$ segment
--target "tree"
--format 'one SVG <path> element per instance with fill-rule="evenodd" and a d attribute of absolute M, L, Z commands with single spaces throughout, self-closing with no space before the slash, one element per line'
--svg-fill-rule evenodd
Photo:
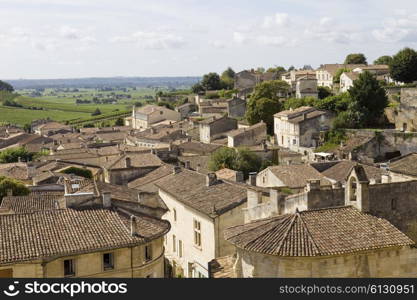
<path fill-rule="evenodd" d="M 205 74 L 202 79 L 200 83 L 203 89 L 207 91 L 208 90 L 219 90 L 223 88 L 222 83 L 220 77 L 217 73 L 211 72 L 212 73 Z"/>
<path fill-rule="evenodd" d="M 367 64 L 367 61 L 365 55 L 361 53 L 353 53 L 346 56 L 344 64 Z"/>
<path fill-rule="evenodd" d="M 376 59 L 374 62 L 375 65 L 390 65 L 393 59 L 391 56 L 385 55 L 383 56 L 382 56 Z"/>
<path fill-rule="evenodd" d="M 124 126 L 124 122 L 123 118 L 118 118 L 115 122 L 115 126 Z"/>
<path fill-rule="evenodd" d="M 358 79 L 354 81 L 353 86 L 349 89 L 349 93 L 351 100 L 348 106 L 346 117 L 348 122 L 351 127 L 358 128 L 364 127 L 378 123 L 384 114 L 384 109 L 388 106 L 388 101 L 385 90 L 371 73 L 365 71 L 359 75 Z"/>
<path fill-rule="evenodd" d="M 284 67 L 280 66 L 276 66 L 274 67 L 268 68 L 267 71 L 268 72 L 279 74 L 286 72 L 286 69 Z"/>
<path fill-rule="evenodd" d="M 319 86 L 317 87 L 318 93 L 318 97 L 319 99 L 323 99 L 332 95 L 332 93 L 330 89 L 330 88 L 323 86 Z"/>
<path fill-rule="evenodd" d="M 250 172 L 257 172 L 261 169 L 262 165 L 262 159 L 258 156 L 252 152 L 245 148 L 240 148 L 236 149 L 232 148 L 222 147 L 214 152 L 211 156 L 209 162 L 208 166 L 211 171 L 215 171 L 219 170 L 223 168 L 227 168 L 232 169 L 238 171 L 242 171 L 246 178 Z"/>
<path fill-rule="evenodd" d="M 13 196 L 21 196 L 28 195 L 30 191 L 29 190 L 23 183 L 14 179 L 2 176 L 0 176 L 0 203 L 1 203 L 2 198 L 7 195 L 10 190 Z"/>
<path fill-rule="evenodd" d="M 222 84 L 224 88 L 229 89 L 233 89 L 234 85 L 235 71 L 231 68 L 229 67 L 222 73 L 221 78 Z"/>
<path fill-rule="evenodd" d="M 101 112 L 99 108 L 95 108 L 97 109 L 92 113 L 91 112 L 91 116 L 94 116 L 101 115 Z"/>
<path fill-rule="evenodd" d="M 6 82 L 0 80 L 0 91 L 2 91 L 13 92 L 14 90 L 13 86 Z"/>
<path fill-rule="evenodd" d="M 25 147 L 18 147 L 16 148 L 11 148 L 4 150 L 0 152 L 0 163 L 11 163 L 18 162 L 20 158 L 21 160 L 28 161 L 32 159 L 33 155 L 32 153 L 29 153 Z"/>
<path fill-rule="evenodd" d="M 74 167 L 70 167 L 62 171 L 63 173 L 68 174 L 73 174 L 82 177 L 90 179 L 94 178 L 93 177 L 92 173 L 90 170 L 81 168 Z"/>
<path fill-rule="evenodd" d="M 271 133 L 273 130 L 273 115 L 278 112 L 282 110 L 282 105 L 279 99 L 282 94 L 286 95 L 291 87 L 286 82 L 279 80 L 274 80 L 272 81 L 265 81 L 260 84 L 256 86 L 254 91 L 248 102 L 246 116 L 247 121 L 252 125 L 257 123 L 263 121 L 267 124 L 268 130 Z"/>
<path fill-rule="evenodd" d="M 401 50 L 395 55 L 394 55 L 390 64 L 390 73 L 392 78 L 397 81 L 408 83 L 410 83 L 417 80 L 417 52 L 410 48 L 405 48 Z"/>
<path fill-rule="evenodd" d="M 196 94 L 197 94 L 204 91 L 204 90 L 203 86 L 199 83 L 194 84 L 191 88 L 192 92 Z"/>

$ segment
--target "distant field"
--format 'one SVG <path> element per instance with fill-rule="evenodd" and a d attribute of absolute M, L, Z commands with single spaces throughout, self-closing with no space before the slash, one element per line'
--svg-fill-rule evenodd
<path fill-rule="evenodd" d="M 23 125 L 31 122 L 35 120 L 50 118 L 50 119 L 58 121 L 63 121 L 80 118 L 87 118 L 91 115 L 89 113 L 73 112 L 53 110 L 46 110 L 48 111 L 40 110 L 33 110 L 17 108 L 10 107 L 0 106 L 0 122 L 7 122 L 12 124 Z"/>
<path fill-rule="evenodd" d="M 110 91 L 101 91 L 94 89 L 46 89 L 41 92 L 34 90 L 20 90 L 16 91 L 22 96 L 14 99 L 15 102 L 23 106 L 23 108 L 8 107 L 0 105 L 0 122 L 9 122 L 13 124 L 22 125 L 29 123 L 34 120 L 49 118 L 58 121 L 71 121 L 71 123 L 81 126 L 87 123 L 97 124 L 104 121 L 109 122 L 125 115 L 131 110 L 133 104 L 139 102 L 143 102 L 155 96 L 155 89 L 147 88 L 134 89 L 129 88 Z M 95 97 L 100 100 L 105 100 L 115 102 L 113 103 L 90 103 L 82 104 L 76 103 L 77 99 L 85 101 L 91 101 Z M 98 116 L 90 116 L 98 108 L 102 114 Z M 36 98 L 32 95 L 37 92 Z"/>

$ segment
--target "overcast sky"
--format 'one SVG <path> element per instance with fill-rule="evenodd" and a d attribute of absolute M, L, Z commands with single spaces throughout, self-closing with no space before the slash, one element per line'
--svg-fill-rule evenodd
<path fill-rule="evenodd" d="M 0 0 L 0 78 L 6 79 L 25 78 L 56 78 L 124 76 L 188 76 L 201 75 L 210 71 L 219 72 L 230 66 L 237 71 L 247 68 L 266 67 L 277 65 L 301 67 L 306 63 L 316 67 L 324 63 L 342 62 L 347 53 L 363 52 L 370 62 L 382 55 L 392 55 L 404 46 L 417 47 L 417 4 L 415 0 L 404 1 L 380 0 L 376 1 L 358 0 L 256 0 L 144 0 Z"/>

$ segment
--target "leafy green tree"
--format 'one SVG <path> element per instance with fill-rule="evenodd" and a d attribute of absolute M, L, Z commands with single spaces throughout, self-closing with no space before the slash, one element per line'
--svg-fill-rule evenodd
<path fill-rule="evenodd" d="M 156 105 L 161 106 L 163 106 L 169 109 L 170 109 L 174 110 L 174 106 L 169 102 L 165 101 L 161 101 Z"/>
<path fill-rule="evenodd" d="M 294 66 L 292 64 L 288 69 L 288 71 L 296 70 Z"/>
<path fill-rule="evenodd" d="M 124 126 L 124 122 L 123 118 L 118 118 L 115 122 L 115 126 Z"/>
<path fill-rule="evenodd" d="M 384 111 L 388 104 L 388 100 L 384 88 L 379 83 L 377 79 L 369 72 L 365 71 L 359 75 L 358 79 L 354 81 L 353 85 L 349 90 L 349 94 L 351 98 L 351 101 L 348 106 L 347 120 L 350 124 L 349 125 L 355 128 L 359 128 L 377 124 L 383 115 Z"/>
<path fill-rule="evenodd" d="M 304 97 L 302 98 L 291 98 L 287 99 L 284 103 L 284 108 L 285 110 L 294 109 L 304 106 L 316 106 L 317 99 L 314 97 Z"/>
<path fill-rule="evenodd" d="M 2 176 L 0 176 L 0 204 L 2 199 L 2 198 L 7 195 L 10 190 L 13 196 L 21 196 L 28 195 L 30 192 L 28 188 L 21 182 L 14 179 Z"/>
<path fill-rule="evenodd" d="M 74 167 L 70 167 L 62 171 L 63 173 L 68 174 L 72 174 L 86 178 L 91 179 L 93 178 L 92 172 L 90 170 L 81 168 Z"/>
<path fill-rule="evenodd" d="M 211 156 L 209 162 L 208 166 L 211 171 L 215 171 L 219 170 L 223 168 L 227 168 L 232 169 L 238 171 L 242 171 L 246 178 L 250 172 L 255 172 L 259 171 L 262 166 L 262 159 L 258 156 L 252 152 L 245 148 L 240 148 L 236 149 L 232 148 L 222 147 L 214 152 Z"/>
<path fill-rule="evenodd" d="M 2 91 L 13 92 L 14 90 L 13 86 L 6 82 L 0 80 L 0 91 Z"/>
<path fill-rule="evenodd" d="M 397 81 L 408 83 L 410 83 L 417 80 L 417 52 L 410 48 L 405 48 L 401 50 L 394 56 L 390 64 L 390 73 L 392 78 Z"/>
<path fill-rule="evenodd" d="M 313 106 L 319 109 L 326 110 L 338 113 L 345 111 L 348 109 L 348 104 L 350 103 L 351 99 L 350 95 L 346 92 L 345 93 L 341 93 L 337 95 L 327 97 L 323 99 L 317 99 Z"/>
<path fill-rule="evenodd" d="M 365 55 L 361 53 L 353 53 L 346 56 L 344 64 L 367 64 L 367 61 Z"/>
<path fill-rule="evenodd" d="M 317 88 L 318 92 L 318 97 L 319 99 L 323 99 L 332 95 L 332 93 L 329 87 L 322 86 L 318 86 Z"/>
<path fill-rule="evenodd" d="M 280 99 L 281 95 L 286 95 L 291 87 L 286 82 L 279 80 L 274 80 L 272 81 L 265 81 L 255 87 L 255 89 L 248 102 L 246 116 L 247 121 L 251 124 L 255 124 L 263 120 L 267 125 L 270 134 L 273 130 L 273 115 L 278 112 L 282 110 L 282 105 L 279 99 Z"/>
<path fill-rule="evenodd" d="M 31 133 L 31 124 L 27 123 L 23 126 L 23 130 L 28 133 Z"/>
<path fill-rule="evenodd" d="M 376 59 L 374 62 L 375 65 L 390 65 L 393 59 L 392 56 L 391 56 L 386 55 L 382 56 Z"/>
<path fill-rule="evenodd" d="M 286 69 L 284 67 L 280 66 L 276 66 L 274 67 L 269 68 L 268 67 L 267 72 L 277 73 L 275 74 L 280 74 L 286 72 Z"/>
<path fill-rule="evenodd" d="M 197 94 L 204 91 L 204 89 L 202 85 L 200 84 L 202 83 L 198 83 L 194 84 L 191 88 L 192 92 L 196 94 Z"/>
<path fill-rule="evenodd" d="M 97 109 L 92 113 L 91 112 L 91 116 L 94 116 L 101 115 L 101 112 L 99 108 L 95 108 Z"/>
<path fill-rule="evenodd" d="M 222 73 L 221 77 L 222 85 L 225 87 L 223 88 L 229 89 L 227 90 L 233 89 L 234 85 L 235 71 L 230 67 L 229 67 Z"/>
<path fill-rule="evenodd" d="M 22 160 L 27 161 L 31 160 L 33 156 L 33 154 L 28 152 L 26 148 L 24 147 L 19 147 L 15 148 L 11 148 L 4 150 L 0 152 L 0 163 L 9 163 L 18 162 L 19 158 Z"/>
<path fill-rule="evenodd" d="M 202 79 L 200 83 L 204 90 L 219 90 L 223 88 L 222 83 L 222 82 L 219 75 L 217 73 L 211 72 L 212 73 L 205 74 Z"/>

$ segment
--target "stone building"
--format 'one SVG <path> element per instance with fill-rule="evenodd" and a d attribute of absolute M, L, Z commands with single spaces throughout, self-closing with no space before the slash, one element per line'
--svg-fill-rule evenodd
<path fill-rule="evenodd" d="M 134 200 L 124 198 L 128 192 L 109 186 L 99 188 L 89 181 L 83 182 L 67 183 L 65 194 L 32 194 L 28 196 L 7 197 L 0 208 L 0 254 L 0 277 L 29 277 L 33 278 L 84 277 L 109 278 L 120 277 L 164 277 L 164 255 L 163 238 L 170 228 L 169 223 L 154 216 L 144 214 L 146 210 L 153 210 L 146 200 L 139 201 L 138 197 Z M 131 203 L 130 207 L 123 208 L 116 202 L 125 201 Z M 34 230 L 36 223 L 36 235 Z"/>
<path fill-rule="evenodd" d="M 234 147 L 249 146 L 258 145 L 266 141 L 267 137 L 267 127 L 265 123 L 261 121 L 261 122 L 253 125 L 247 128 L 243 128 L 237 129 L 227 133 L 228 139 L 228 147 Z"/>
<path fill-rule="evenodd" d="M 239 72 L 235 74 L 235 79 L 234 88 L 238 90 L 238 97 L 242 97 L 244 99 L 253 91 L 256 85 L 264 81 L 274 80 L 278 79 L 278 74 L 271 72 L 266 72 L 264 73 L 258 72 L 252 69 L 253 70 L 246 70 Z"/>
<path fill-rule="evenodd" d="M 247 106 L 246 100 L 236 97 L 233 98 L 228 100 L 227 101 L 227 113 L 229 117 L 236 118 L 240 118 L 245 116 L 246 110 L 246 104 Z"/>
<path fill-rule="evenodd" d="M 133 129 L 143 130 L 150 127 L 152 124 L 160 122 L 165 120 L 176 121 L 180 121 L 181 117 L 180 113 L 162 106 L 152 105 L 148 105 L 138 108 L 134 107 L 132 111 L 132 121 L 131 119 Z"/>
<path fill-rule="evenodd" d="M 292 110 L 282 111 L 274 115 L 274 132 L 276 141 L 279 146 L 287 148 L 291 150 L 298 151 L 303 150 L 303 148 L 314 148 L 318 146 L 319 136 L 320 132 L 325 131 L 330 129 L 332 117 L 330 113 L 312 107 L 305 106 Z"/>
<path fill-rule="evenodd" d="M 325 86 L 331 88 L 333 87 L 333 81 L 334 77 L 339 69 L 343 69 L 352 70 L 356 68 L 363 67 L 367 66 L 366 65 L 360 64 L 325 64 L 316 70 L 316 75 L 318 82 L 318 86 Z"/>
<path fill-rule="evenodd" d="M 217 257 L 221 257 L 233 253 L 233 246 L 224 240 L 223 231 L 227 227 L 243 223 L 243 214 L 242 209 L 246 204 L 246 190 L 243 184 L 217 179 L 214 173 L 205 175 L 189 170 L 176 167 L 171 175 L 166 176 L 154 183 L 159 187 L 159 195 L 170 210 L 163 218 L 169 221 L 172 227 L 165 244 L 167 258 L 170 262 L 173 270 L 173 276 L 201 278 L 208 277 L 208 262 Z"/>
<path fill-rule="evenodd" d="M 340 92 L 346 92 L 353 86 L 353 82 L 359 77 L 359 73 L 355 72 L 343 72 L 340 77 L 340 81 L 339 88 Z"/>
<path fill-rule="evenodd" d="M 303 211 L 254 221 L 241 225 L 231 227 L 225 230 L 225 239 L 235 245 L 237 254 L 233 265 L 234 277 L 277 277 L 281 278 L 292 277 L 416 277 L 417 271 L 414 262 L 417 257 L 417 251 L 410 247 L 415 243 L 388 221 L 361 212 L 355 208 L 347 206 Z"/>
<path fill-rule="evenodd" d="M 210 143 L 211 141 L 220 137 L 226 137 L 226 132 L 237 129 L 237 120 L 225 116 L 220 118 L 214 117 L 209 118 L 200 122 L 199 127 L 200 141 L 204 143 Z"/>
<path fill-rule="evenodd" d="M 303 76 L 299 77 L 296 81 L 295 88 L 295 94 L 296 98 L 311 97 L 313 97 L 318 98 L 317 81 L 315 74 L 310 74 Z"/>
<path fill-rule="evenodd" d="M 401 88 L 399 105 L 394 111 L 394 116 L 395 128 L 402 131 L 406 132 L 410 132 L 417 131 L 417 88 Z"/>
<path fill-rule="evenodd" d="M 297 165 L 285 165 L 271 166 L 259 172 L 256 177 L 256 185 L 260 187 L 285 187 L 290 189 L 295 192 L 303 191 L 307 184 L 310 179 L 318 179 L 321 186 L 331 186 L 331 182 L 327 179 L 323 175 L 310 165 L 306 164 L 301 164 Z"/>

